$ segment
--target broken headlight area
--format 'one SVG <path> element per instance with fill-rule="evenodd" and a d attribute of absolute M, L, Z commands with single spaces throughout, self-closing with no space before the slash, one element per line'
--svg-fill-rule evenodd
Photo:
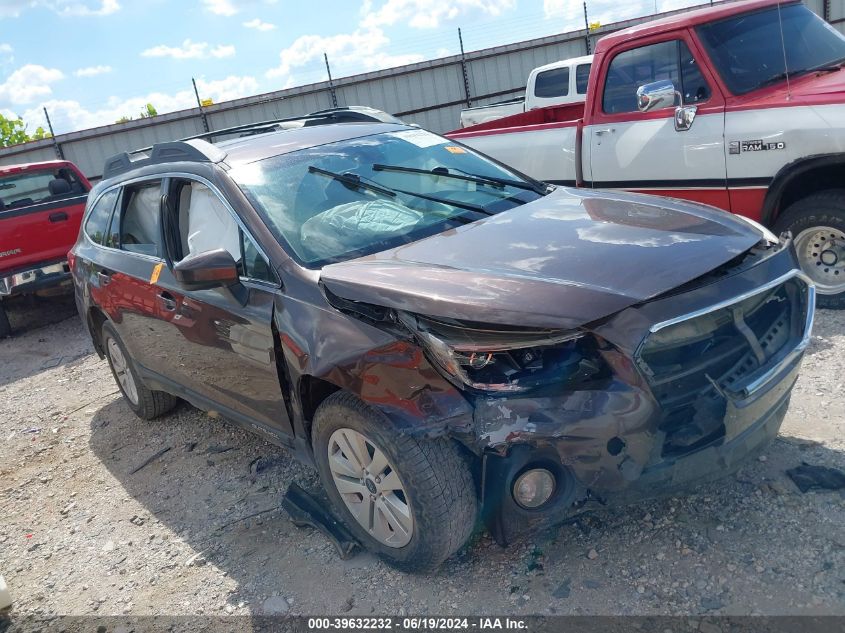
<path fill-rule="evenodd" d="M 401 312 L 397 317 L 411 331 L 435 364 L 458 387 L 486 393 L 519 393 L 546 386 L 560 386 L 571 388 L 603 375 L 607 370 L 593 338 L 583 331 L 538 330 L 534 329 L 495 327 L 436 319 Z"/>

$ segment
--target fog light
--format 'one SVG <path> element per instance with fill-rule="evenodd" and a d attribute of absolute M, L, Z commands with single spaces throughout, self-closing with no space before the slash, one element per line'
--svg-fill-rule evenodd
<path fill-rule="evenodd" d="M 525 472 L 518 477 L 513 487 L 513 495 L 518 504 L 523 507 L 529 509 L 537 508 L 547 502 L 553 495 L 555 488 L 555 479 L 553 474 L 545 469 L 532 469 Z"/>

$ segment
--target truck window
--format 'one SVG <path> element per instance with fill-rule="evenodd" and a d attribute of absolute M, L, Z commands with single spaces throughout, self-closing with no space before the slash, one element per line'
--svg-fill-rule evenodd
<path fill-rule="evenodd" d="M 569 67 L 564 67 L 541 72 L 536 75 L 534 93 L 535 97 L 544 98 L 567 96 L 569 92 Z"/>
<path fill-rule="evenodd" d="M 739 95 L 786 80 L 784 58 L 791 78 L 820 68 L 845 61 L 845 37 L 801 3 L 771 8 L 738 15 L 697 27 L 696 30 L 719 74 L 732 93 Z"/>
<path fill-rule="evenodd" d="M 114 189 L 102 195 L 91 210 L 85 225 L 85 232 L 91 240 L 98 244 L 103 244 L 108 231 L 109 222 L 118 196 L 119 189 Z"/>
<path fill-rule="evenodd" d="M 586 94 L 587 90 L 589 75 L 591 67 L 591 64 L 579 64 L 576 68 L 576 92 L 579 94 Z"/>
<path fill-rule="evenodd" d="M 119 246 L 122 250 L 152 256 L 161 256 L 160 240 L 161 234 L 159 229 L 161 198 L 161 181 L 157 180 L 137 185 L 129 186 L 124 189 L 122 209 L 119 231 Z"/>
<path fill-rule="evenodd" d="M 15 208 L 57 200 L 80 193 L 75 187 L 79 186 L 84 194 L 84 188 L 76 177 L 67 169 L 54 170 L 46 169 L 11 175 L 0 179 L 0 209 L 7 208 Z"/>
<path fill-rule="evenodd" d="M 609 67 L 604 87 L 603 102 L 603 111 L 608 114 L 633 112 L 637 111 L 636 93 L 639 86 L 661 80 L 671 80 L 675 86 L 684 96 L 684 103 L 696 103 L 707 100 L 710 95 L 710 89 L 703 77 L 695 60 L 686 44 L 678 39 L 624 51 L 613 58 Z"/>

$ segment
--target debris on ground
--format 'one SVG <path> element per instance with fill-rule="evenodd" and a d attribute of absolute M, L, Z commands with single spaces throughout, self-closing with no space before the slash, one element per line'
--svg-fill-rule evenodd
<path fill-rule="evenodd" d="M 845 473 L 837 469 L 828 467 L 813 465 L 803 462 L 800 466 L 786 471 L 786 473 L 803 494 L 813 489 L 828 490 L 839 490 L 845 488 Z"/>
<path fill-rule="evenodd" d="M 328 505 L 325 500 L 319 500 L 314 496 L 295 483 L 289 486 L 281 505 L 288 513 L 293 523 L 299 527 L 313 527 L 325 535 L 336 549 L 339 556 L 345 560 L 351 558 L 360 545 L 343 524 L 327 509 Z"/>

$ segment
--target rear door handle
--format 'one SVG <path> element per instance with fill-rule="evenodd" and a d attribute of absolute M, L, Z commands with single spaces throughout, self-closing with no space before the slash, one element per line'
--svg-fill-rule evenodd
<path fill-rule="evenodd" d="M 166 291 L 163 291 L 157 295 L 159 301 L 161 305 L 165 310 L 170 311 L 176 311 L 177 303 L 175 299 L 171 294 Z"/>
<path fill-rule="evenodd" d="M 67 221 L 68 217 L 67 213 L 63 212 L 57 212 L 49 215 L 49 221 L 53 223 Z"/>
<path fill-rule="evenodd" d="M 104 270 L 98 271 L 98 280 L 101 286 L 107 286 L 111 281 L 111 272 Z"/>

